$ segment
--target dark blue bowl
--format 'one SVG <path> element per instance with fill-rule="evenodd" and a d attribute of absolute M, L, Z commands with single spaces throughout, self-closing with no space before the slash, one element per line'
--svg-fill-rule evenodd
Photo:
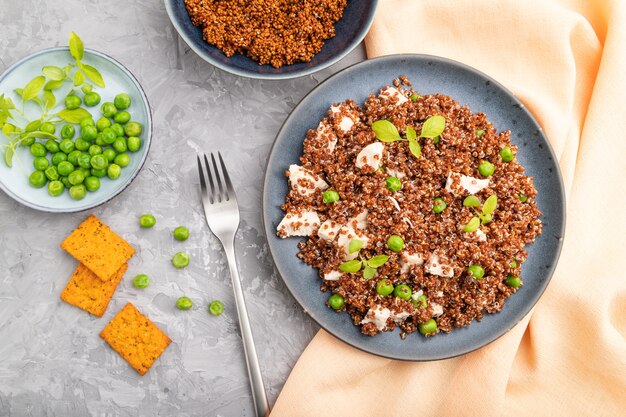
<path fill-rule="evenodd" d="M 310 74 L 332 65 L 345 56 L 361 42 L 372 24 L 378 0 L 349 0 L 342 17 L 335 25 L 336 36 L 326 41 L 319 53 L 315 55 L 310 62 L 287 65 L 280 68 L 275 68 L 270 65 L 261 65 L 244 55 L 236 54 L 229 58 L 220 50 L 204 41 L 201 29 L 193 25 L 187 11 L 183 0 L 165 0 L 166 9 L 172 23 L 182 38 L 198 55 L 211 64 L 225 71 L 242 76 L 261 79 L 285 79 L 294 78 Z"/>
<path fill-rule="evenodd" d="M 313 320 L 334 336 L 361 350 L 393 359 L 420 361 L 445 359 L 470 352 L 491 342 L 508 331 L 529 312 L 547 287 L 558 260 L 565 230 L 565 197 L 559 167 L 550 145 L 542 129 L 524 105 L 503 86 L 488 76 L 468 66 L 445 58 L 423 55 L 392 55 L 365 61 L 352 66 L 330 77 L 310 92 L 294 109 L 284 123 L 276 138 L 267 163 L 263 195 L 263 220 L 270 251 L 278 271 L 291 293 Z M 526 169 L 526 174 L 532 176 L 538 193 L 536 201 L 542 214 L 543 232 L 528 249 L 529 255 L 522 268 L 524 285 L 508 299 L 502 311 L 496 314 L 486 314 L 482 321 L 428 339 L 416 333 L 401 339 L 398 330 L 371 337 L 363 335 L 346 313 L 336 313 L 324 304 L 329 294 L 320 292 L 320 281 L 317 271 L 302 262 L 296 255 L 299 238 L 281 239 L 276 236 L 276 227 L 284 215 L 280 207 L 288 191 L 288 183 L 284 174 L 289 164 L 298 163 L 307 129 L 315 129 L 331 104 L 351 98 L 362 104 L 368 95 L 387 85 L 402 74 L 406 74 L 416 90 L 424 94 L 443 93 L 470 107 L 473 112 L 484 112 L 498 130 L 511 130 L 511 142 L 519 147 L 516 158 Z"/>

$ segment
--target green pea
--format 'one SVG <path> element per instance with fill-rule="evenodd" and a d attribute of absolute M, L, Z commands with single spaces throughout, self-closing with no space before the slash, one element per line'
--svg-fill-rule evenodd
<path fill-rule="evenodd" d="M 192 300 L 185 296 L 178 298 L 176 302 L 176 307 L 181 310 L 189 310 L 193 305 Z"/>
<path fill-rule="evenodd" d="M 108 162 L 105 156 L 100 154 L 96 154 L 92 156 L 91 155 L 90 162 L 91 167 L 97 170 L 106 169 L 108 164 Z"/>
<path fill-rule="evenodd" d="M 486 131 L 483 129 L 479 129 L 477 130 L 476 131 L 476 137 L 480 139 L 485 133 Z"/>
<path fill-rule="evenodd" d="M 487 177 L 493 175 L 495 168 L 493 164 L 487 161 L 484 161 L 479 164 L 478 169 L 479 172 L 482 176 Z"/>
<path fill-rule="evenodd" d="M 500 152 L 501 157 L 504 162 L 508 162 L 512 161 L 515 157 L 514 153 L 510 147 L 506 146 L 507 147 L 502 148 Z"/>
<path fill-rule="evenodd" d="M 127 151 L 127 143 L 126 139 L 122 136 L 121 136 L 117 138 L 116 138 L 112 145 L 113 149 L 117 152 L 119 153 L 123 153 Z"/>
<path fill-rule="evenodd" d="M 150 214 L 142 214 L 139 219 L 139 221 L 140 227 L 145 228 L 152 228 L 156 223 L 156 217 Z"/>
<path fill-rule="evenodd" d="M 130 113 L 129 113 L 126 111 L 122 111 L 117 113 L 116 113 L 114 117 L 114 121 L 117 123 L 123 124 L 127 123 L 130 119 Z"/>
<path fill-rule="evenodd" d="M 115 133 L 112 128 L 105 128 L 102 132 L 102 137 L 103 141 L 107 144 L 111 144 L 115 141 L 117 137 Z"/>
<path fill-rule="evenodd" d="M 467 270 L 475 279 L 479 280 L 483 278 L 485 273 L 484 268 L 483 268 L 479 265 L 472 265 L 467 268 Z"/>
<path fill-rule="evenodd" d="M 517 263 L 514 259 L 513 261 L 509 262 L 511 263 L 509 264 L 511 268 L 516 268 L 518 264 Z"/>
<path fill-rule="evenodd" d="M 47 158 L 45 157 L 35 157 L 33 161 L 33 166 L 36 170 L 41 171 L 43 171 L 49 167 L 49 162 Z"/>
<path fill-rule="evenodd" d="M 377 283 L 376 288 L 376 290 L 378 294 L 382 296 L 386 296 L 390 294 L 394 291 L 394 287 L 392 283 L 389 279 L 382 279 Z"/>
<path fill-rule="evenodd" d="M 81 133 L 82 137 L 85 141 L 91 142 L 97 138 L 98 132 L 97 128 L 94 126 L 88 125 L 81 129 Z"/>
<path fill-rule="evenodd" d="M 64 186 L 64 188 L 68 189 L 69 190 L 72 186 L 72 185 L 69 181 L 67 177 L 60 177 L 59 181 L 60 180 Z"/>
<path fill-rule="evenodd" d="M 116 114 L 117 110 L 114 104 L 110 102 L 106 102 L 101 105 L 100 110 L 104 117 L 111 118 Z"/>
<path fill-rule="evenodd" d="M 42 123 L 39 129 L 40 131 L 51 134 L 54 134 L 56 130 L 56 128 L 54 124 L 49 122 L 46 122 Z"/>
<path fill-rule="evenodd" d="M 75 144 L 75 148 L 80 151 L 84 151 L 88 150 L 91 145 L 89 144 L 91 143 L 79 137 L 74 142 Z"/>
<path fill-rule="evenodd" d="M 411 288 L 408 285 L 404 284 L 400 284 L 394 288 L 394 296 L 405 300 L 409 300 L 411 296 L 412 292 Z"/>
<path fill-rule="evenodd" d="M 81 86 L 81 90 L 85 95 L 91 92 L 93 88 L 93 87 L 91 84 L 85 83 Z"/>
<path fill-rule="evenodd" d="M 59 149 L 63 152 L 67 154 L 71 153 L 75 149 L 75 145 L 73 141 L 67 138 L 62 140 L 59 144 Z"/>
<path fill-rule="evenodd" d="M 148 287 L 150 283 L 150 278 L 145 274 L 139 274 L 134 277 L 133 282 L 134 287 L 141 289 L 144 289 Z"/>
<path fill-rule="evenodd" d="M 105 150 L 104 148 L 102 155 L 106 158 L 109 163 L 114 161 L 115 158 L 117 154 L 116 154 L 115 150 L 114 150 L 110 148 L 106 148 Z"/>
<path fill-rule="evenodd" d="M 505 283 L 506 285 L 514 288 L 518 288 L 521 284 L 521 279 L 512 275 L 508 275 L 505 281 Z"/>
<path fill-rule="evenodd" d="M 102 147 L 98 145 L 91 145 L 88 150 L 89 155 L 93 156 L 102 154 Z"/>
<path fill-rule="evenodd" d="M 184 226 L 179 226 L 174 229 L 173 234 L 174 238 L 179 241 L 184 241 L 188 239 L 189 235 L 189 229 Z"/>
<path fill-rule="evenodd" d="M 434 213 L 439 214 L 443 212 L 447 207 L 447 203 L 441 198 L 435 198 L 433 201 L 433 205 L 432 209 Z"/>
<path fill-rule="evenodd" d="M 336 190 L 332 190 L 327 190 L 322 193 L 323 198 L 323 202 L 326 204 L 330 204 L 340 200 L 340 197 Z"/>
<path fill-rule="evenodd" d="M 35 171 L 30 174 L 29 178 L 29 182 L 32 186 L 36 188 L 40 188 L 44 186 L 46 184 L 47 180 L 46 176 L 45 175 L 42 171 Z"/>
<path fill-rule="evenodd" d="M 118 137 L 124 136 L 124 129 L 121 124 L 117 123 L 113 123 L 111 127 L 117 138 Z"/>
<path fill-rule="evenodd" d="M 132 121 L 127 123 L 124 127 L 124 129 L 126 136 L 130 137 L 132 136 L 137 137 L 141 134 L 142 130 L 142 125 L 138 122 Z"/>
<path fill-rule="evenodd" d="M 58 152 L 59 152 L 59 144 L 54 139 L 50 139 L 46 141 L 45 146 L 46 150 L 51 153 L 54 154 Z"/>
<path fill-rule="evenodd" d="M 53 154 L 52 160 L 52 164 L 56 166 L 57 165 L 61 162 L 65 161 L 67 160 L 67 156 L 65 153 L 61 152 L 57 152 Z"/>
<path fill-rule="evenodd" d="M 95 123 L 93 119 L 91 117 L 82 118 L 79 124 L 81 129 L 83 129 L 87 126 L 94 126 L 95 128 Z"/>
<path fill-rule="evenodd" d="M 332 294 L 328 299 L 328 305 L 335 310 L 339 310 L 344 306 L 345 302 L 344 298 L 341 295 L 337 294 Z"/>
<path fill-rule="evenodd" d="M 124 110 L 130 107 L 131 103 L 131 100 L 128 94 L 123 93 L 117 94 L 114 99 L 114 103 L 115 107 L 119 110 Z"/>
<path fill-rule="evenodd" d="M 86 196 L 87 192 L 86 188 L 84 184 L 77 184 L 79 185 L 74 185 L 69 189 L 69 193 L 70 197 L 76 200 L 80 200 L 84 198 Z"/>
<path fill-rule="evenodd" d="M 113 161 L 115 163 L 123 168 L 128 166 L 129 163 L 130 165 L 130 156 L 126 153 L 122 153 L 118 155 L 117 155 Z"/>
<path fill-rule="evenodd" d="M 82 184 L 85 178 L 83 172 L 78 170 L 75 170 L 68 175 L 68 181 L 73 185 L 77 185 Z"/>
<path fill-rule="evenodd" d="M 218 316 L 222 314 L 224 310 L 224 307 L 221 301 L 217 300 L 213 300 L 209 305 L 209 312 L 214 316 Z"/>
<path fill-rule="evenodd" d="M 434 333 L 437 329 L 437 324 L 435 320 L 431 319 L 427 321 L 427 322 L 418 324 L 418 328 L 419 332 L 423 335 L 426 335 Z"/>
<path fill-rule="evenodd" d="M 56 167 L 55 166 L 51 166 L 47 168 L 46 168 L 44 172 L 44 173 L 48 180 L 57 180 L 59 177 L 59 175 Z"/>
<path fill-rule="evenodd" d="M 92 157 L 88 154 L 83 153 L 77 158 L 78 166 L 79 166 L 86 169 L 90 169 L 91 167 L 90 161 Z"/>
<path fill-rule="evenodd" d="M 101 100 L 101 99 L 100 95 L 96 92 L 91 91 L 93 92 L 86 93 L 84 97 L 84 101 L 85 105 L 89 107 L 93 107 L 99 104 Z"/>
<path fill-rule="evenodd" d="M 34 143 L 30 146 L 30 154 L 36 157 L 42 157 L 46 156 L 47 152 L 48 152 L 44 145 L 38 142 Z"/>
<path fill-rule="evenodd" d="M 100 187 L 100 181 L 98 177 L 94 176 L 89 176 L 85 178 L 84 183 L 88 191 L 92 192 L 97 191 Z"/>
<path fill-rule="evenodd" d="M 101 117 L 96 123 L 96 127 L 99 132 L 103 131 L 105 128 L 109 128 L 111 125 L 111 121 L 106 117 Z"/>
<path fill-rule="evenodd" d="M 101 178 L 107 175 L 106 168 L 102 169 L 98 169 L 92 168 L 91 171 L 91 175 L 97 178 Z"/>
<path fill-rule="evenodd" d="M 424 308 L 427 307 L 428 304 L 426 295 L 423 294 L 421 295 L 415 299 L 412 299 L 412 302 L 415 307 L 420 307 Z"/>
<path fill-rule="evenodd" d="M 386 187 L 389 191 L 396 192 L 402 189 L 402 184 L 401 180 L 395 177 L 388 177 L 386 180 Z"/>
<path fill-rule="evenodd" d="M 409 97 L 411 100 L 411 101 L 415 102 L 419 99 L 420 95 L 416 93 L 414 93 Z"/>
<path fill-rule="evenodd" d="M 91 170 L 86 168 L 80 167 L 79 167 L 75 170 L 82 173 L 84 178 L 91 176 Z"/>
<path fill-rule="evenodd" d="M 435 145 L 439 143 L 440 141 L 440 135 L 437 135 L 437 136 L 433 138 L 433 142 Z"/>
<path fill-rule="evenodd" d="M 518 197 L 520 201 L 520 202 L 525 203 L 527 201 L 528 197 L 524 195 L 521 195 L 521 193 Z"/>
<path fill-rule="evenodd" d="M 106 144 L 103 139 L 102 134 L 103 133 L 98 133 L 96 138 L 94 142 L 97 145 L 103 147 L 101 146 L 106 146 Z"/>
<path fill-rule="evenodd" d="M 129 151 L 131 152 L 135 152 L 139 150 L 141 146 L 141 141 L 139 137 L 136 137 L 132 136 L 127 138 L 127 146 Z"/>
<path fill-rule="evenodd" d="M 190 258 L 188 254 L 183 252 L 178 252 L 173 256 L 172 261 L 173 266 L 177 268 L 184 268 L 189 265 L 190 261 Z"/>
<path fill-rule="evenodd" d="M 31 145 L 35 143 L 35 138 L 33 137 L 29 137 L 29 138 L 21 140 L 20 145 L 24 147 L 28 147 L 33 146 Z"/>
<path fill-rule="evenodd" d="M 62 194 L 65 188 L 65 187 L 61 181 L 57 180 L 53 180 L 48 183 L 48 192 L 50 196 L 58 196 Z"/>
<path fill-rule="evenodd" d="M 68 161 L 62 161 L 57 165 L 57 170 L 60 176 L 66 177 L 67 176 L 72 172 L 74 171 L 74 166 Z"/>
<path fill-rule="evenodd" d="M 25 131 L 28 132 L 33 132 L 37 130 L 41 125 L 41 120 L 33 120 L 25 127 Z"/>
<path fill-rule="evenodd" d="M 119 177 L 121 173 L 121 168 L 119 165 L 112 163 L 114 164 L 110 164 L 107 168 L 107 176 L 111 179 L 115 180 L 115 179 L 119 178 Z"/>
<path fill-rule="evenodd" d="M 77 166 L 78 164 L 78 158 L 82 153 L 81 151 L 75 150 L 71 152 L 68 155 L 67 161 L 71 163 L 73 166 Z"/>
<path fill-rule="evenodd" d="M 79 108 L 82 103 L 82 101 L 79 96 L 74 95 L 70 95 L 65 98 L 64 102 L 67 109 L 72 110 Z"/>
<path fill-rule="evenodd" d="M 404 241 L 401 236 L 395 235 L 393 235 L 388 238 L 387 243 L 387 247 L 391 250 L 395 252 L 397 252 L 401 251 L 404 247 Z"/>

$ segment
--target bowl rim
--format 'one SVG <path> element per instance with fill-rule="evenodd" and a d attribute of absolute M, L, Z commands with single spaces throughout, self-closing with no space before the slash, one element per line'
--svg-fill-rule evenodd
<path fill-rule="evenodd" d="M 144 143 L 146 147 L 145 151 L 136 169 L 124 185 L 119 189 L 106 198 L 101 201 L 97 201 L 84 207 L 62 209 L 58 209 L 45 206 L 27 201 L 7 188 L 1 180 L 0 183 L 0 189 L 6 194 L 19 203 L 33 209 L 44 212 L 55 213 L 72 213 L 81 212 L 92 209 L 108 202 L 127 189 L 137 176 L 142 169 L 147 159 L 151 147 L 153 130 L 153 124 L 151 107 L 146 94 L 141 85 L 131 71 L 114 58 L 102 52 L 89 48 L 84 48 L 85 52 L 99 57 L 112 63 L 120 69 L 130 80 L 137 88 L 144 103 L 145 103 L 147 112 L 147 120 L 149 127 L 147 136 Z M 24 63 L 38 56 L 53 52 L 62 51 L 70 51 L 68 46 L 53 47 L 46 48 L 27 55 L 22 58 L 7 68 L 0 76 L 0 82 L 12 72 L 17 69 Z"/>
<path fill-rule="evenodd" d="M 269 251 L 276 270 L 288 291 L 304 312 L 310 318 L 322 329 L 340 341 L 363 352 L 384 358 L 406 362 L 428 362 L 449 359 L 462 356 L 488 346 L 506 334 L 521 322 L 534 308 L 545 292 L 552 279 L 561 255 L 566 231 L 566 207 L 567 203 L 562 173 L 554 150 L 543 129 L 537 120 L 524 104 L 509 89 L 489 75 L 475 68 L 461 62 L 445 57 L 427 54 L 411 53 L 402 53 L 381 56 L 364 60 L 349 66 L 333 74 L 322 81 L 304 96 L 300 100 L 289 113 L 283 122 L 271 146 L 265 166 L 261 195 L 262 222 Z M 457 66 L 486 79 L 509 95 L 512 100 L 520 106 L 522 111 L 537 125 L 541 134 L 545 139 L 547 151 L 555 162 L 557 179 L 559 184 L 562 222 L 554 260 L 547 271 L 547 277 L 541 289 L 536 293 L 534 298 L 530 299 L 523 310 L 523 314 L 520 314 L 499 332 L 484 341 L 468 348 L 460 350 L 454 354 L 440 355 L 424 358 L 417 358 L 406 356 L 397 356 L 378 351 L 341 338 L 334 332 L 327 329 L 323 322 L 324 320 L 313 312 L 306 309 L 290 285 L 289 281 L 284 279 L 282 269 L 276 262 L 269 234 L 273 232 L 269 227 L 272 221 L 268 216 L 268 210 L 266 204 L 266 189 L 270 180 L 269 171 L 270 162 L 276 150 L 278 139 L 286 128 L 286 124 L 298 107 L 318 90 L 325 83 L 343 73 L 350 73 L 358 70 L 360 66 L 373 65 L 379 62 L 402 60 L 416 58 L 441 62 L 445 64 Z"/>
<path fill-rule="evenodd" d="M 219 61 L 202 51 L 188 35 L 178 22 L 173 7 L 173 2 L 183 0 L 164 0 L 167 13 L 171 23 L 180 37 L 200 58 L 212 65 L 222 70 L 238 76 L 255 79 L 270 80 L 282 80 L 298 78 L 303 76 L 310 75 L 328 67 L 338 62 L 351 52 L 357 45 L 361 43 L 369 31 L 374 19 L 378 5 L 378 0 L 366 0 L 371 2 L 372 10 L 365 23 L 359 30 L 356 37 L 346 48 L 331 58 L 327 61 L 312 67 L 290 73 L 264 74 L 232 67 Z"/>

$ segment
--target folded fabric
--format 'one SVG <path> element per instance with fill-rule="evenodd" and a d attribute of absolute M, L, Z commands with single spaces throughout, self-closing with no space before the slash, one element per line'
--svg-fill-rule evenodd
<path fill-rule="evenodd" d="M 430 363 L 397 362 L 363 353 L 320 331 L 299 359 L 275 405 L 272 416 L 319 416 L 324 415 L 359 416 L 621 416 L 626 415 L 626 275 L 620 266 L 626 251 L 626 117 L 623 113 L 626 96 L 626 1 L 512 0 L 488 1 L 466 0 L 380 0 L 374 25 L 365 41 L 368 57 L 400 53 L 423 53 L 447 57 L 475 67 L 502 83 L 521 99 L 543 127 L 559 159 L 567 194 L 567 227 L 562 255 L 551 284 L 532 312 L 503 337 L 485 347 L 462 357 Z"/>

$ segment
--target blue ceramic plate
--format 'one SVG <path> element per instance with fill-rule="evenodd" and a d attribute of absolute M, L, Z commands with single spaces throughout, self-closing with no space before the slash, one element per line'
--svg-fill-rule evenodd
<path fill-rule="evenodd" d="M 318 54 L 308 63 L 298 63 L 277 68 L 267 65 L 261 65 L 244 55 L 236 54 L 231 57 L 226 57 L 222 51 L 204 41 L 201 29 L 193 25 L 187 11 L 183 0 L 165 0 L 166 9 L 172 23 L 184 41 L 202 58 L 214 66 L 231 73 L 242 76 L 261 79 L 286 79 L 298 77 L 310 74 L 332 65 L 346 55 L 362 41 L 369 29 L 372 23 L 378 0 L 349 0 L 342 17 L 335 25 L 336 36 L 326 41 Z"/>
<path fill-rule="evenodd" d="M 541 128 L 519 100 L 495 80 L 468 66 L 447 59 L 422 55 L 398 55 L 369 60 L 343 70 L 320 84 L 299 103 L 289 116 L 279 132 L 269 157 L 264 182 L 263 206 L 264 224 L 270 250 L 278 270 L 291 293 L 309 315 L 323 328 L 345 342 L 364 351 L 394 359 L 420 361 L 445 359 L 470 352 L 487 344 L 504 334 L 529 312 L 546 288 L 554 270 L 560 253 L 564 231 L 565 213 L 563 188 L 559 169 L 552 150 Z M 470 107 L 473 112 L 483 112 L 499 131 L 510 129 L 512 142 L 520 147 L 517 158 L 531 176 L 538 191 L 537 204 L 542 213 L 543 232 L 528 249 L 529 256 L 523 267 L 524 286 L 510 298 L 500 313 L 487 316 L 467 327 L 427 339 L 416 333 L 407 336 L 405 340 L 400 339 L 398 330 L 371 337 L 362 335 L 359 328 L 353 325 L 348 314 L 337 314 L 324 305 L 328 295 L 321 292 L 317 271 L 296 258 L 298 238 L 280 239 L 276 236 L 276 227 L 284 215 L 280 208 L 288 191 L 288 184 L 284 173 L 290 164 L 299 162 L 303 140 L 308 129 L 315 129 L 331 104 L 351 98 L 362 104 L 370 93 L 374 93 L 402 74 L 406 74 L 420 94 L 443 93 Z"/>
<path fill-rule="evenodd" d="M 111 199 L 123 191 L 135 177 L 143 165 L 147 157 L 151 141 L 152 121 L 147 97 L 135 77 L 117 61 L 102 53 L 86 48 L 83 62 L 97 68 L 101 73 L 105 81 L 106 87 L 93 89 L 101 95 L 101 103 L 113 100 L 116 94 L 126 92 L 131 98 L 131 106 L 128 110 L 133 120 L 141 123 L 144 127 L 141 136 L 142 146 L 138 152 L 130 153 L 131 161 L 129 165 L 122 169 L 120 177 L 115 180 L 101 177 L 101 188 L 95 192 L 89 192 L 83 200 L 73 200 L 66 190 L 61 196 L 53 197 L 48 194 L 46 187 L 37 189 L 29 185 L 28 176 L 33 170 L 31 156 L 28 148 L 19 147 L 15 155 L 12 168 L 8 168 L 2 156 L 0 163 L 0 189 L 17 201 L 36 210 L 52 212 L 75 212 L 93 208 Z M 23 86 L 35 76 L 40 74 L 43 66 L 52 65 L 63 67 L 72 61 L 67 46 L 39 51 L 24 58 L 6 70 L 0 77 L 0 92 L 11 98 L 16 104 L 21 102 L 13 89 Z M 71 82 L 65 82 L 62 87 L 54 92 L 58 102 L 56 112 L 64 107 L 62 98 L 71 87 Z M 25 114 L 31 118 L 38 118 L 40 113 L 37 105 L 29 101 L 25 108 Z M 96 121 L 102 116 L 99 105 L 88 109 Z M 4 146 L 7 142 L 7 137 L 0 133 L 0 143 Z M 80 136 L 80 130 L 77 126 L 75 138 Z M 60 123 L 55 134 L 60 135 Z"/>

